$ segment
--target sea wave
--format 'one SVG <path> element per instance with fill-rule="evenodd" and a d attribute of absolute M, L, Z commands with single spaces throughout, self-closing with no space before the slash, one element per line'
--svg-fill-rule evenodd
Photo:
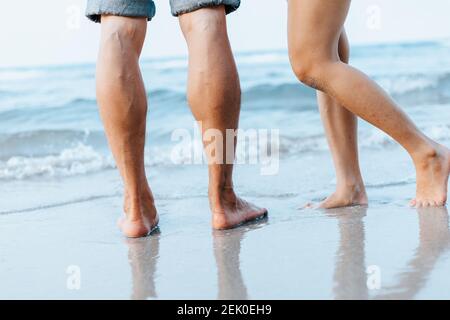
<path fill-rule="evenodd" d="M 84 144 L 89 145 L 95 148 L 99 148 L 106 147 L 106 141 L 104 131 L 78 130 L 48 130 L 40 130 L 20 132 L 8 134 L 0 134 L 0 160 L 4 161 L 14 157 L 36 157 L 45 156 L 58 153 L 70 146 L 76 146 L 80 144 Z"/>
<path fill-rule="evenodd" d="M 401 103 L 407 105 L 420 105 L 436 103 L 443 104 L 450 102 L 450 73 L 444 73 L 435 75 L 413 74 L 400 74 L 395 76 L 391 75 L 375 77 L 375 80 L 379 81 L 383 87 Z M 296 80 L 287 82 L 265 84 L 263 83 L 248 87 L 243 89 L 243 96 L 244 102 L 252 104 L 261 101 L 269 101 L 272 106 L 275 99 L 286 101 L 287 100 L 297 101 L 303 103 L 315 103 L 315 91 L 307 87 L 300 84 Z"/>
<path fill-rule="evenodd" d="M 41 176 L 52 177 L 63 177 L 91 173 L 114 167 L 114 161 L 109 157 L 103 156 L 92 147 L 80 143 L 75 147 L 62 150 L 58 155 L 50 155 L 39 157 L 26 157 L 20 156 L 12 157 L 6 161 L 0 161 L 0 180 L 7 180 L 24 179 Z"/>
<path fill-rule="evenodd" d="M 397 100 L 405 105 L 415 105 L 438 104 L 446 104 L 450 102 L 450 73 L 444 73 L 442 74 L 425 76 L 423 75 L 409 75 L 389 80 L 389 84 L 385 87 L 393 96 Z"/>
<path fill-rule="evenodd" d="M 97 103 L 93 93 L 89 96 L 83 92 L 75 93 L 64 98 L 57 95 L 46 95 L 37 97 L 32 94 L 16 94 L 11 97 L 11 91 L 1 89 L 0 94 L 3 99 L 0 104 L 0 121 L 4 122 L 13 120 L 24 121 L 36 119 L 41 122 L 47 119 L 56 121 L 62 118 L 67 121 L 77 122 L 81 118 L 97 116 Z M 450 103 L 450 73 L 444 72 L 440 74 L 419 74 L 378 75 L 374 78 L 403 106 L 434 104 L 445 104 Z M 316 108 L 315 91 L 301 84 L 294 78 L 281 76 L 273 78 L 257 80 L 242 85 L 243 107 L 262 108 L 272 107 L 279 104 L 286 108 L 298 106 Z M 186 102 L 186 91 L 178 88 L 151 88 L 146 92 L 152 106 L 164 106 L 164 108 L 152 108 L 152 112 L 167 111 L 167 104 L 174 110 L 184 110 Z"/>
<path fill-rule="evenodd" d="M 11 137 L 9 141 L 21 142 L 22 147 L 10 148 L 8 155 L 4 154 L 0 158 L 0 180 L 12 180 L 29 179 L 37 177 L 67 177 L 97 172 L 115 167 L 113 159 L 107 148 L 106 140 L 101 132 L 81 132 L 75 131 L 25 133 Z M 281 131 L 278 140 L 273 132 L 268 131 L 265 138 L 261 140 L 261 135 L 244 134 L 239 137 L 236 158 L 237 164 L 256 164 L 269 160 L 273 155 L 281 158 L 298 157 L 316 152 L 324 152 L 328 150 L 326 138 L 324 134 L 298 136 Z M 193 139 L 179 142 L 169 141 L 155 145 L 147 145 L 145 156 L 145 165 L 154 167 L 187 164 L 206 164 L 201 142 Z M 398 146 L 391 138 L 377 129 L 365 129 L 360 132 L 359 139 L 359 146 L 364 149 L 381 150 Z M 450 125 L 440 125 L 421 128 L 427 135 L 436 140 L 444 143 L 450 140 Z M 45 148 L 47 141 L 53 141 L 53 148 Z M 0 146 L 5 146 L 5 138 L 0 136 Z M 16 155 L 9 154 L 15 150 Z M 65 141 L 71 141 L 68 145 Z"/>

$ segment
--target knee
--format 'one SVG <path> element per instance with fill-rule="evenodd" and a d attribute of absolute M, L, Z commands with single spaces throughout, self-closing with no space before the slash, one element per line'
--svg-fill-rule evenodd
<path fill-rule="evenodd" d="M 113 16 L 102 17 L 102 45 L 118 52 L 116 53 L 125 52 L 132 52 L 140 54 L 145 37 L 146 29 L 146 20 L 134 18 Z"/>
<path fill-rule="evenodd" d="M 290 48 L 289 52 L 289 56 L 292 69 L 298 80 L 305 84 L 316 89 L 320 89 L 321 76 L 322 72 L 321 71 L 323 63 L 323 59 L 315 55 L 314 51 L 307 46 L 300 46 L 295 48 Z"/>
<path fill-rule="evenodd" d="M 192 35 L 192 36 L 205 38 L 210 37 L 212 38 L 217 36 L 226 32 L 226 22 L 225 11 L 222 5 L 218 7 L 210 8 L 206 8 L 200 9 L 190 13 L 184 14 L 179 17 L 180 23 L 181 28 L 184 35 L 188 38 Z"/>

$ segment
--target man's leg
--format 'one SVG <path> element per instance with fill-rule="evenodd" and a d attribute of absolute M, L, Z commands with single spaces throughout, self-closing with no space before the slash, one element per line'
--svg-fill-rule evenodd
<path fill-rule="evenodd" d="M 234 59 L 231 50 L 227 33 L 225 11 L 223 6 L 208 8 L 203 8 L 190 13 L 183 14 L 179 17 L 180 25 L 188 45 L 189 57 L 188 102 L 197 121 L 201 122 L 202 134 L 211 129 L 219 130 L 225 139 L 227 129 L 237 129 L 240 110 L 240 83 Z M 256 218 L 266 214 L 266 210 L 257 207 L 237 197 L 233 189 L 232 175 L 233 165 L 225 162 L 226 155 L 222 155 L 223 163 L 215 163 L 209 158 L 209 195 L 210 205 L 213 215 L 213 227 L 217 229 L 226 229 Z M 204 141 L 205 147 L 211 148 L 210 143 L 215 143 L 214 150 L 221 150 L 222 141 L 216 141 L 210 142 Z"/>
<path fill-rule="evenodd" d="M 114 16 L 101 16 L 102 28 L 100 49 L 97 66 L 97 98 L 108 141 L 124 183 L 125 191 L 125 200 L 124 207 L 126 215 L 119 223 L 124 235 L 130 237 L 139 237 L 147 235 L 152 228 L 158 224 L 158 216 L 154 205 L 153 196 L 146 178 L 144 163 L 144 153 L 147 105 L 147 97 L 138 63 L 146 32 L 147 18 L 134 18 Z"/>
<path fill-rule="evenodd" d="M 361 72 L 340 61 L 338 53 L 338 43 L 350 5 L 350 0 L 333 1 L 311 0 L 289 0 L 288 29 L 289 53 L 293 69 L 300 81 L 327 94 L 335 99 L 342 106 L 387 133 L 405 148 L 413 159 L 416 168 L 417 182 L 416 199 L 410 203 L 416 206 L 440 206 L 446 203 L 448 178 L 450 169 L 450 150 L 436 143 L 424 135 L 386 93 L 374 82 Z"/>
<path fill-rule="evenodd" d="M 343 107 L 334 99 L 321 91 L 317 91 L 318 104 L 328 143 L 333 159 L 337 178 L 336 191 L 318 206 L 322 208 L 333 208 L 354 205 L 366 205 L 368 200 L 360 170 L 359 163 L 357 139 L 357 117 L 352 113 Z M 340 36 L 338 50 L 340 60 L 345 63 L 349 63 L 349 46 L 347 37 L 344 30 Z"/>

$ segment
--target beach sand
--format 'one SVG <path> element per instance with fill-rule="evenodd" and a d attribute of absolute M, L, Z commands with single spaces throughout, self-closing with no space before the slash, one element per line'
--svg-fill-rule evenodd
<path fill-rule="evenodd" d="M 261 176 L 256 166 L 237 166 L 236 171 L 236 187 L 248 199 L 270 209 L 268 219 L 227 231 L 211 231 L 206 190 L 206 167 L 198 166 L 148 168 L 161 217 L 160 232 L 144 239 L 124 239 L 115 225 L 121 211 L 120 181 L 115 170 L 59 180 L 12 181 L 2 184 L 1 190 L 6 200 L 0 218 L 0 299 L 54 298 L 59 299 L 378 299 L 450 299 L 450 293 L 450 235 L 447 209 L 415 210 L 407 206 L 409 196 L 414 194 L 413 170 L 405 154 L 395 149 L 382 153 L 364 153 L 361 166 L 368 172 L 370 206 L 324 211 L 297 209 L 309 199 L 318 199 L 333 190 L 331 164 L 327 152 L 308 155 L 297 161 L 291 160 L 282 162 L 277 176 Z M 400 181 L 399 175 L 406 177 L 404 182 L 389 184 L 385 177 L 392 177 L 392 181 Z M 71 285 L 75 269 L 79 286 Z M 377 184 L 377 176 L 384 177 L 385 184 Z M 394 159 L 388 163 L 382 159 Z"/>

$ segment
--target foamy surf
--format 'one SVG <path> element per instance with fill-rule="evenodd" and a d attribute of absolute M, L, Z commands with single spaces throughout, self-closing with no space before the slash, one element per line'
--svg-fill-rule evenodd
<path fill-rule="evenodd" d="M 0 179 L 18 179 L 20 180 L 29 178 L 42 176 L 49 177 L 64 177 L 85 174 L 99 171 L 114 167 L 114 163 L 111 158 L 102 155 L 94 150 L 91 146 L 87 146 L 80 143 L 80 144 L 72 148 L 63 149 L 58 155 L 51 155 L 40 157 L 12 157 L 6 161 L 0 161 Z"/>

